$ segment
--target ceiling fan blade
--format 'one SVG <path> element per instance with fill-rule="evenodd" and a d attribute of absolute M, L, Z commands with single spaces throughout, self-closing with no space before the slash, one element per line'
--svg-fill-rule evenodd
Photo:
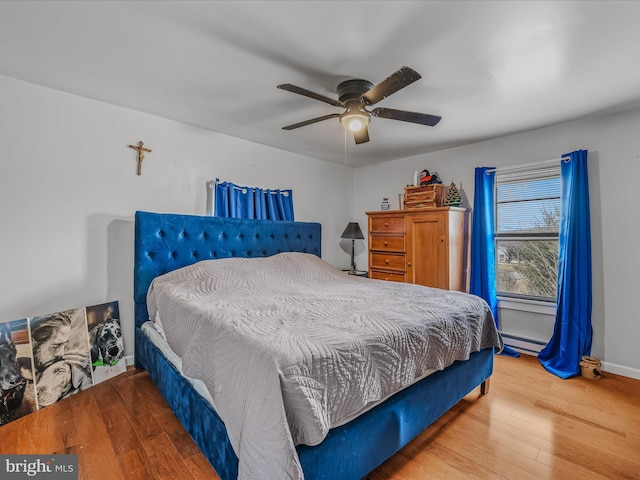
<path fill-rule="evenodd" d="M 369 141 L 368 129 L 365 125 L 363 128 L 358 131 L 354 132 L 354 136 L 355 142 L 356 144 L 360 144 L 365 143 Z"/>
<path fill-rule="evenodd" d="M 282 127 L 285 130 L 291 130 L 312 124 L 325 120 L 333 118 L 340 117 L 341 114 L 335 113 L 315 118 L 305 121 L 294 124 L 288 126 Z"/>
<path fill-rule="evenodd" d="M 402 121 L 420 124 L 428 126 L 436 126 L 442 117 L 433 115 L 386 108 L 377 108 L 370 112 L 373 116 L 377 117 Z"/>
<path fill-rule="evenodd" d="M 337 100 L 324 96 L 303 88 L 290 84 L 282 84 L 277 86 L 277 88 L 301 95 L 324 102 L 334 106 L 341 107 L 345 106 Z"/>
<path fill-rule="evenodd" d="M 404 66 L 381 82 L 374 86 L 362 96 L 363 101 L 368 105 L 373 105 L 403 88 L 420 79 L 421 75 L 409 67 Z"/>

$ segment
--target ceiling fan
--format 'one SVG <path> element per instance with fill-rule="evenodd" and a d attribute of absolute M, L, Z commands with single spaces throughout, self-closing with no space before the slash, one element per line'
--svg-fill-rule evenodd
<path fill-rule="evenodd" d="M 348 130 L 353 133 L 356 145 L 369 141 L 368 126 L 372 116 L 377 117 L 414 123 L 430 126 L 434 126 L 441 120 L 440 116 L 380 107 L 370 110 L 366 108 L 379 102 L 396 92 L 420 79 L 421 75 L 409 67 L 404 66 L 376 85 L 366 80 L 360 79 L 352 79 L 341 82 L 337 87 L 338 100 L 333 99 L 291 84 L 281 84 L 276 87 L 284 90 L 327 103 L 333 106 L 345 108 L 344 113 L 333 113 L 283 127 L 284 130 L 291 130 L 332 118 L 339 118 L 342 125 Z"/>

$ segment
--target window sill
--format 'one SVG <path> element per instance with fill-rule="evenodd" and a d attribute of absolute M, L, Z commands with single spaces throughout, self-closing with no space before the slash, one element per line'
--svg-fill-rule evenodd
<path fill-rule="evenodd" d="M 556 312 L 556 307 L 555 303 L 545 302 L 541 301 L 508 297 L 498 297 L 498 308 L 505 309 L 522 311 L 555 316 Z"/>

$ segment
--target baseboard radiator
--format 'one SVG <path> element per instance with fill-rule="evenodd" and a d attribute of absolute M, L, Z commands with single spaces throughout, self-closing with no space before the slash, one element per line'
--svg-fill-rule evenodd
<path fill-rule="evenodd" d="M 536 356 L 545 347 L 547 343 L 540 340 L 519 336 L 502 332 L 500 332 L 505 345 L 506 345 L 521 353 Z"/>

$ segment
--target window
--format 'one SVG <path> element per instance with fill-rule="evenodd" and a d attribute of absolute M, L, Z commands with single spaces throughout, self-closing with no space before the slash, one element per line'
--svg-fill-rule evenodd
<path fill-rule="evenodd" d="M 498 296 L 555 302 L 557 290 L 558 252 L 558 237 L 560 218 L 560 165 L 533 170 L 504 173 L 497 172 L 496 177 L 497 190 L 496 201 L 496 273 L 497 281 L 496 289 Z"/>

